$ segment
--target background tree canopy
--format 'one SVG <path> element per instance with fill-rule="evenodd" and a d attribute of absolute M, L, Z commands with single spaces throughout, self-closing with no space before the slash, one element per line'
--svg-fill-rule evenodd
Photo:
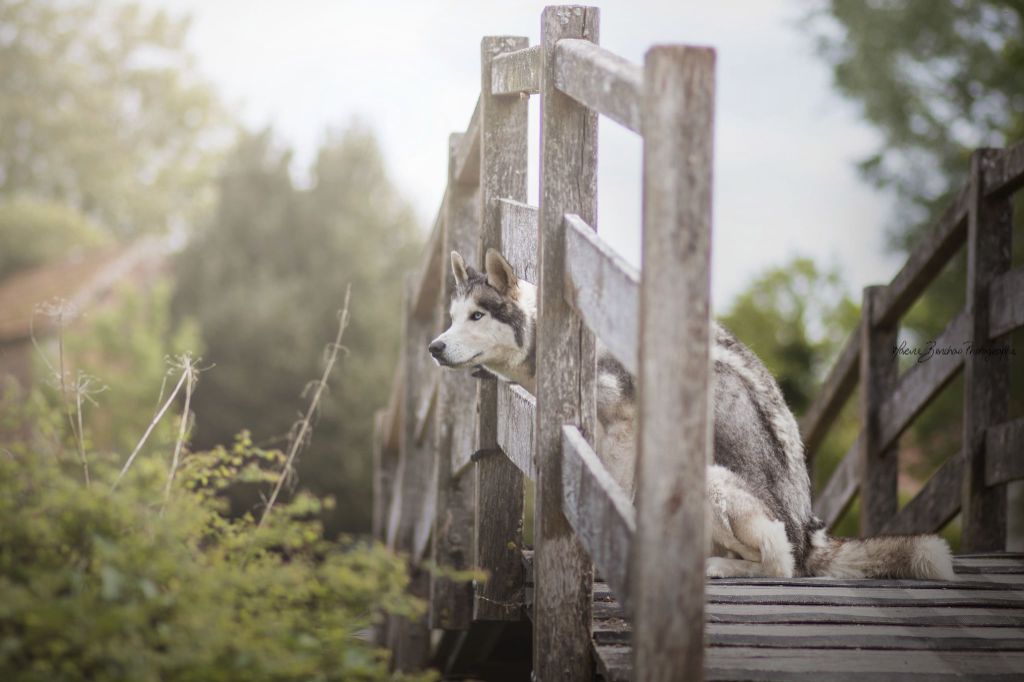
<path fill-rule="evenodd" d="M 357 126 L 328 137 L 314 163 L 310 189 L 296 189 L 288 172 L 290 154 L 275 145 L 270 131 L 244 136 L 228 160 L 219 183 L 217 209 L 178 260 L 177 312 L 197 317 L 206 360 L 214 365 L 196 396 L 197 427 L 193 440 L 198 448 L 224 442 L 244 427 L 251 429 L 257 442 L 281 443 L 294 420 L 304 386 L 318 374 L 322 350 L 333 335 L 346 286 L 352 284 L 351 324 L 344 340 L 348 353 L 338 385 L 322 407 L 312 445 L 299 459 L 299 483 L 318 492 L 335 494 L 338 501 L 328 530 L 365 531 L 369 526 L 371 503 L 370 458 L 374 410 L 386 401 L 398 352 L 403 274 L 415 264 L 420 242 L 410 210 L 389 182 L 377 144 L 369 132 Z"/>

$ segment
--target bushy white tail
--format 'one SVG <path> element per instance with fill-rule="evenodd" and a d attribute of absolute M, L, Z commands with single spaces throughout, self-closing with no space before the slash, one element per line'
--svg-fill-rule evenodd
<path fill-rule="evenodd" d="M 900 536 L 885 536 L 863 539 L 846 539 L 828 537 L 824 530 L 818 530 L 812 535 L 811 550 L 806 564 L 808 575 L 843 579 L 854 578 L 955 580 L 950 549 L 944 540 L 934 535 Z"/>

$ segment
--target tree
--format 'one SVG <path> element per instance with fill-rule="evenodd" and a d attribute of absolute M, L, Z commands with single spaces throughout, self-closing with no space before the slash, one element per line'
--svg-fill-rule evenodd
<path fill-rule="evenodd" d="M 209 202 L 225 117 L 210 87 L 198 74 L 184 43 L 189 22 L 131 4 L 121 5 L 85 0 L 6 0 L 0 4 L 0 170 L 0 199 L 26 194 L 70 206 L 121 236 L 191 224 Z"/>
<path fill-rule="evenodd" d="M 832 67 L 837 90 L 860 105 L 863 117 L 874 125 L 883 138 L 880 147 L 859 164 L 865 177 L 880 187 L 894 189 L 901 200 L 900 220 L 893 232 L 893 245 L 905 250 L 918 236 L 922 227 L 964 182 L 970 152 L 977 146 L 1003 146 L 1024 137 L 1024 4 L 1021 0 L 963 0 L 937 3 L 929 0 L 892 0 L 870 3 L 846 0 L 828 0 L 822 4 L 812 21 L 821 54 Z"/>
<path fill-rule="evenodd" d="M 0 280 L 19 270 L 36 266 L 63 256 L 75 248 L 90 248 L 99 246 L 109 241 L 109 236 L 103 228 L 89 220 L 79 212 L 67 206 L 20 197 L 0 204 Z"/>
<path fill-rule="evenodd" d="M 346 285 L 352 284 L 351 323 L 345 337 L 349 360 L 342 362 L 342 377 L 322 407 L 312 444 L 299 458 L 299 483 L 319 493 L 333 493 L 338 499 L 328 530 L 365 531 L 370 519 L 370 463 L 373 411 L 385 403 L 398 353 L 403 275 L 414 266 L 420 243 L 410 209 L 393 188 L 372 134 L 356 126 L 327 140 L 314 163 L 312 188 L 296 190 L 289 175 L 290 154 L 276 146 L 271 132 L 243 136 L 226 165 L 219 184 L 219 199 L 214 217 L 198 234 L 180 258 L 176 310 L 196 316 L 205 349 L 204 361 L 213 364 L 195 398 L 197 418 L 196 445 L 203 448 L 225 441 L 242 428 L 251 428 L 256 442 L 278 442 L 286 436 L 298 410 L 303 387 L 318 374 L 323 347 L 331 339 Z"/>

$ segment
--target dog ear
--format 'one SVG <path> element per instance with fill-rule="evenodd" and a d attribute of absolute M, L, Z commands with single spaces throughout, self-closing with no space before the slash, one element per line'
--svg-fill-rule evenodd
<path fill-rule="evenodd" d="M 463 286 L 469 277 L 465 263 L 460 254 L 456 251 L 451 251 L 451 265 L 456 284 L 459 287 Z"/>
<path fill-rule="evenodd" d="M 487 251 L 485 258 L 485 266 L 487 282 L 498 291 L 503 294 L 507 294 L 515 290 L 518 284 L 518 280 L 512 267 L 497 250 L 492 248 Z"/>

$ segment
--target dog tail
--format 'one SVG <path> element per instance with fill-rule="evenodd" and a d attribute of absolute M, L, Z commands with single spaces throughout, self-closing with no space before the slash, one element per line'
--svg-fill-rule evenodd
<path fill-rule="evenodd" d="M 895 579 L 955 580 L 950 549 L 946 542 L 936 535 L 884 536 L 862 539 L 835 538 L 828 536 L 822 527 L 811 533 L 811 546 L 806 565 L 808 575 L 841 579 L 860 578 Z"/>

